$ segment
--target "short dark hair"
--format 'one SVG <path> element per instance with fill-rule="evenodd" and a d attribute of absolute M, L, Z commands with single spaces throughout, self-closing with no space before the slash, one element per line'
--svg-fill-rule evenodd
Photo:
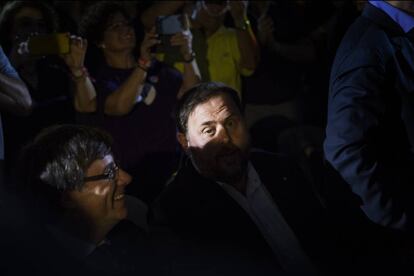
<path fill-rule="evenodd" d="M 176 120 L 176 124 L 179 132 L 186 133 L 188 129 L 188 119 L 190 115 L 197 106 L 207 101 L 213 97 L 220 95 L 228 95 L 233 101 L 238 108 L 241 114 L 243 114 L 243 110 L 241 102 L 239 97 L 237 91 L 230 87 L 222 83 L 218 82 L 205 82 L 197 85 L 189 89 L 184 95 L 177 103 L 175 116 Z"/>
<path fill-rule="evenodd" d="M 68 125 L 57 125 L 49 127 L 43 130 L 28 144 L 24 147 L 21 153 L 16 177 L 18 181 L 18 186 L 16 187 L 35 214 L 40 215 L 39 219 L 45 219 L 49 222 L 58 219 L 64 211 L 64 206 L 62 206 L 62 197 L 65 191 L 81 189 L 84 183 L 83 179 L 88 168 L 95 160 L 102 159 L 111 152 L 112 139 L 110 135 L 99 129 L 86 126 L 66 124 Z"/>
<path fill-rule="evenodd" d="M 25 146 L 20 157 L 21 163 L 25 166 L 21 172 L 25 174 L 28 178 L 26 183 L 33 181 L 40 181 L 57 190 L 61 191 L 78 189 L 82 187 L 84 175 L 89 166 L 97 159 L 102 159 L 107 155 L 112 153 L 111 149 L 112 139 L 109 134 L 96 128 L 79 125 L 68 125 L 56 125 L 45 129 L 40 132 L 31 143 Z"/>
<path fill-rule="evenodd" d="M 16 15 L 20 10 L 26 7 L 35 9 L 39 10 L 42 14 L 46 22 L 47 32 L 56 32 L 59 28 L 59 20 L 57 15 L 54 9 L 49 5 L 43 2 L 39 1 L 10 1 L 5 4 L 2 9 L 0 15 L 0 42 L 6 54 L 8 54 L 10 50 L 12 45 L 12 41 L 10 36 L 10 32 L 13 27 L 13 22 Z"/>
<path fill-rule="evenodd" d="M 35 137 L 33 141 L 26 145 L 21 152 L 17 173 L 17 177 L 19 190 L 27 200 L 28 204 L 34 204 L 34 207 L 49 219 L 56 219 L 62 212 L 61 199 L 64 192 L 70 190 L 81 189 L 84 184 L 83 180 L 87 169 L 95 160 L 102 159 L 108 154 L 112 154 L 111 150 L 112 140 L 111 136 L 105 132 L 96 128 L 78 125 L 56 125 L 43 130 Z"/>
<path fill-rule="evenodd" d="M 107 1 L 103 1 L 90 5 L 82 17 L 81 21 L 79 25 L 79 34 L 88 40 L 88 42 L 93 43 L 96 45 L 102 42 L 104 36 L 104 32 L 108 26 L 107 25 L 114 15 L 119 12 L 124 16 L 129 19 L 129 14 L 127 13 L 122 5 L 116 2 Z"/>

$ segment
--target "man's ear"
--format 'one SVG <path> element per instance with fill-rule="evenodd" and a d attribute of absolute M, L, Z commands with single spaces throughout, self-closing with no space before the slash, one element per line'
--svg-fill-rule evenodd
<path fill-rule="evenodd" d="M 177 139 L 184 151 L 187 151 L 189 147 L 189 144 L 185 134 L 181 132 L 177 132 Z"/>

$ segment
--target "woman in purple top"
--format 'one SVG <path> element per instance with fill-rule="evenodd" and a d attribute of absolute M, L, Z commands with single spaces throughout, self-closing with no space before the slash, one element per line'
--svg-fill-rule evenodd
<path fill-rule="evenodd" d="M 136 34 L 127 13 L 119 3 L 101 2 L 91 6 L 84 16 L 80 24 L 80 33 L 85 39 L 79 38 L 72 40 L 72 51 L 65 59 L 72 73 L 75 87 L 74 103 L 77 111 L 84 114 L 79 117 L 81 122 L 101 126 L 113 135 L 115 142 L 114 150 L 123 166 L 134 178 L 130 192 L 148 202 L 154 199 L 172 173 L 176 156 L 175 125 L 171 115 L 176 99 L 190 87 L 199 81 L 199 74 L 191 46 L 191 33 L 186 31 L 172 36 L 170 45 L 177 46 L 186 61 L 183 75 L 162 63 L 152 59 L 151 48 L 160 42 L 153 30 L 146 33 L 141 43 L 139 51 L 136 50 Z M 84 59 L 88 43 L 99 50 L 101 57 L 96 59 L 94 65 L 96 69 L 92 80 L 84 66 Z"/>

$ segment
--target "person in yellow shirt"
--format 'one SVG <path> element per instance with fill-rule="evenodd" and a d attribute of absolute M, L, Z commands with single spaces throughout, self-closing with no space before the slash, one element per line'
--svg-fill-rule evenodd
<path fill-rule="evenodd" d="M 142 14 L 141 19 L 146 28 L 151 28 L 155 23 L 157 16 L 176 13 L 181 9 L 189 13 L 192 20 L 193 48 L 200 70 L 202 81 L 215 81 L 222 82 L 237 90 L 240 97 L 242 88 L 241 81 L 241 76 L 250 76 L 255 70 L 258 60 L 258 47 L 255 36 L 252 30 L 246 14 L 247 6 L 247 1 L 197 1 L 194 6 L 186 7 L 186 1 L 160 1 L 151 6 Z M 229 10 L 234 22 L 234 28 L 224 27 L 224 21 L 225 15 Z M 182 63 L 177 63 L 168 56 L 160 56 L 164 61 L 173 65 L 179 70 L 183 67 Z"/>

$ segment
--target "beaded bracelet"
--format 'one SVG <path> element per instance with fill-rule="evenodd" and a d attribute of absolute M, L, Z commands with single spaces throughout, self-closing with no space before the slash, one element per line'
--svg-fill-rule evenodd
<path fill-rule="evenodd" d="M 151 60 L 143 59 L 145 58 L 140 57 L 138 60 L 138 67 L 139 67 L 145 71 L 149 71 L 148 70 L 151 65 Z"/>
<path fill-rule="evenodd" d="M 73 70 L 71 70 L 71 76 L 73 80 L 77 81 L 89 77 L 89 73 L 86 67 L 82 66 L 84 67 L 76 68 L 75 74 Z"/>

